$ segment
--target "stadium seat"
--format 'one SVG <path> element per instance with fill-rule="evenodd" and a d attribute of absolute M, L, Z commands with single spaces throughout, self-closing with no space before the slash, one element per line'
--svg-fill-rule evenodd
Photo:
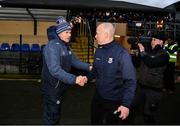
<path fill-rule="evenodd" d="M 39 44 L 32 44 L 31 50 L 29 51 L 34 52 L 40 52 L 41 50 Z"/>
<path fill-rule="evenodd" d="M 30 51 L 30 47 L 29 44 L 25 43 L 23 44 L 22 45 L 22 52 L 29 52 Z"/>
<path fill-rule="evenodd" d="M 16 52 L 20 51 L 20 45 L 17 43 L 13 43 L 11 47 L 11 51 Z"/>
<path fill-rule="evenodd" d="M 21 72 L 24 73 L 28 73 L 29 69 L 28 65 L 29 67 L 29 61 L 30 49 L 30 45 L 27 43 L 23 43 L 21 47 L 22 54 L 21 65 Z"/>
<path fill-rule="evenodd" d="M 41 51 L 43 51 L 43 50 L 46 45 L 44 44 L 42 45 L 41 46 Z"/>
<path fill-rule="evenodd" d="M 10 47 L 9 43 L 2 43 L 1 45 L 1 49 L 0 50 L 3 51 L 9 51 L 10 49 Z"/>

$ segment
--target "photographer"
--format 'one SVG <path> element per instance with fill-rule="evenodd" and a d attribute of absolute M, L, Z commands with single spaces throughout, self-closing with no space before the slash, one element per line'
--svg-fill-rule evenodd
<path fill-rule="evenodd" d="M 132 59 L 133 64 L 137 69 L 140 65 L 141 60 L 140 56 L 139 45 L 141 43 L 146 51 L 146 52 L 150 52 L 151 48 L 151 44 L 150 44 L 152 39 L 150 38 L 152 37 L 139 36 L 137 37 L 132 37 L 128 38 L 128 43 L 131 45 L 130 52 Z"/>
<path fill-rule="evenodd" d="M 163 36 L 159 33 L 152 37 L 151 44 L 151 49 L 148 53 L 145 49 L 143 45 L 144 44 L 138 43 L 140 54 L 141 63 L 139 68 L 137 68 L 137 72 L 138 86 L 135 98 L 133 104 L 134 109 L 136 115 L 136 112 L 138 108 L 143 109 L 144 123 L 147 124 L 153 124 L 156 122 L 155 119 L 155 115 L 158 109 L 161 97 L 162 97 L 163 79 L 163 74 L 167 64 L 169 60 L 169 58 L 168 54 L 164 51 L 162 47 L 163 45 Z"/>

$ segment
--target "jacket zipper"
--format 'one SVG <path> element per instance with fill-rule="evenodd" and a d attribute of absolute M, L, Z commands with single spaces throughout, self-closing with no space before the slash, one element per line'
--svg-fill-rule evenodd
<path fill-rule="evenodd" d="M 56 89 L 59 85 L 59 81 L 58 81 L 55 87 Z"/>

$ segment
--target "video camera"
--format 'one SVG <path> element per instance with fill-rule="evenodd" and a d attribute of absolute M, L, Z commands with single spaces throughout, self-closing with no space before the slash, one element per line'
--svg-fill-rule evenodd
<path fill-rule="evenodd" d="M 151 49 L 151 42 L 152 38 L 150 37 L 142 36 L 138 36 L 140 37 L 129 37 L 127 41 L 128 41 L 128 42 L 131 46 L 131 50 L 139 50 L 138 43 L 141 43 L 144 47 L 146 52 L 149 52 Z"/>
<path fill-rule="evenodd" d="M 144 47 L 146 52 L 150 52 L 151 48 L 151 42 L 152 38 L 150 37 L 141 36 L 139 37 L 129 37 L 128 40 L 127 40 L 130 45 L 131 45 L 131 50 L 130 48 L 131 52 L 130 53 L 132 57 L 132 60 L 133 64 L 136 68 L 140 66 L 140 60 L 141 62 L 139 55 L 139 48 L 138 43 L 141 43 Z"/>

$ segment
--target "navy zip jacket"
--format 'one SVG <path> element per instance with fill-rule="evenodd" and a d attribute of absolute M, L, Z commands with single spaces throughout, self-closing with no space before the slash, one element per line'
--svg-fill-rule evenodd
<path fill-rule="evenodd" d="M 122 106 L 130 107 L 130 105 L 133 99 L 135 93 L 136 85 L 136 79 L 135 70 L 131 60 L 131 58 L 129 54 L 126 49 L 121 46 L 121 45 L 114 41 L 113 42 L 103 45 L 99 46 L 96 51 L 95 56 L 93 67 L 93 74 L 96 78 L 96 86 L 98 94 L 104 98 L 105 99 L 115 101 L 120 101 Z M 92 77 L 92 74 L 91 76 L 88 77 Z"/>
<path fill-rule="evenodd" d="M 163 84 L 164 72 L 169 61 L 169 57 L 168 53 L 164 50 L 163 49 L 160 45 L 156 45 L 154 49 L 153 49 L 148 53 L 147 53 L 144 51 L 140 53 L 142 61 L 140 67 L 137 69 L 138 81 L 140 84 L 141 85 L 149 88 L 161 90 L 163 88 Z"/>
<path fill-rule="evenodd" d="M 43 59 L 42 78 L 42 91 L 47 94 L 54 96 L 59 95 L 63 92 L 67 85 L 75 84 L 76 76 L 70 73 L 71 67 L 75 67 L 75 68 L 84 70 L 88 71 L 89 69 L 89 64 L 87 63 L 82 62 L 78 59 L 75 56 L 71 51 L 68 44 L 57 38 L 55 39 L 53 39 L 44 47 L 43 52 Z"/>

